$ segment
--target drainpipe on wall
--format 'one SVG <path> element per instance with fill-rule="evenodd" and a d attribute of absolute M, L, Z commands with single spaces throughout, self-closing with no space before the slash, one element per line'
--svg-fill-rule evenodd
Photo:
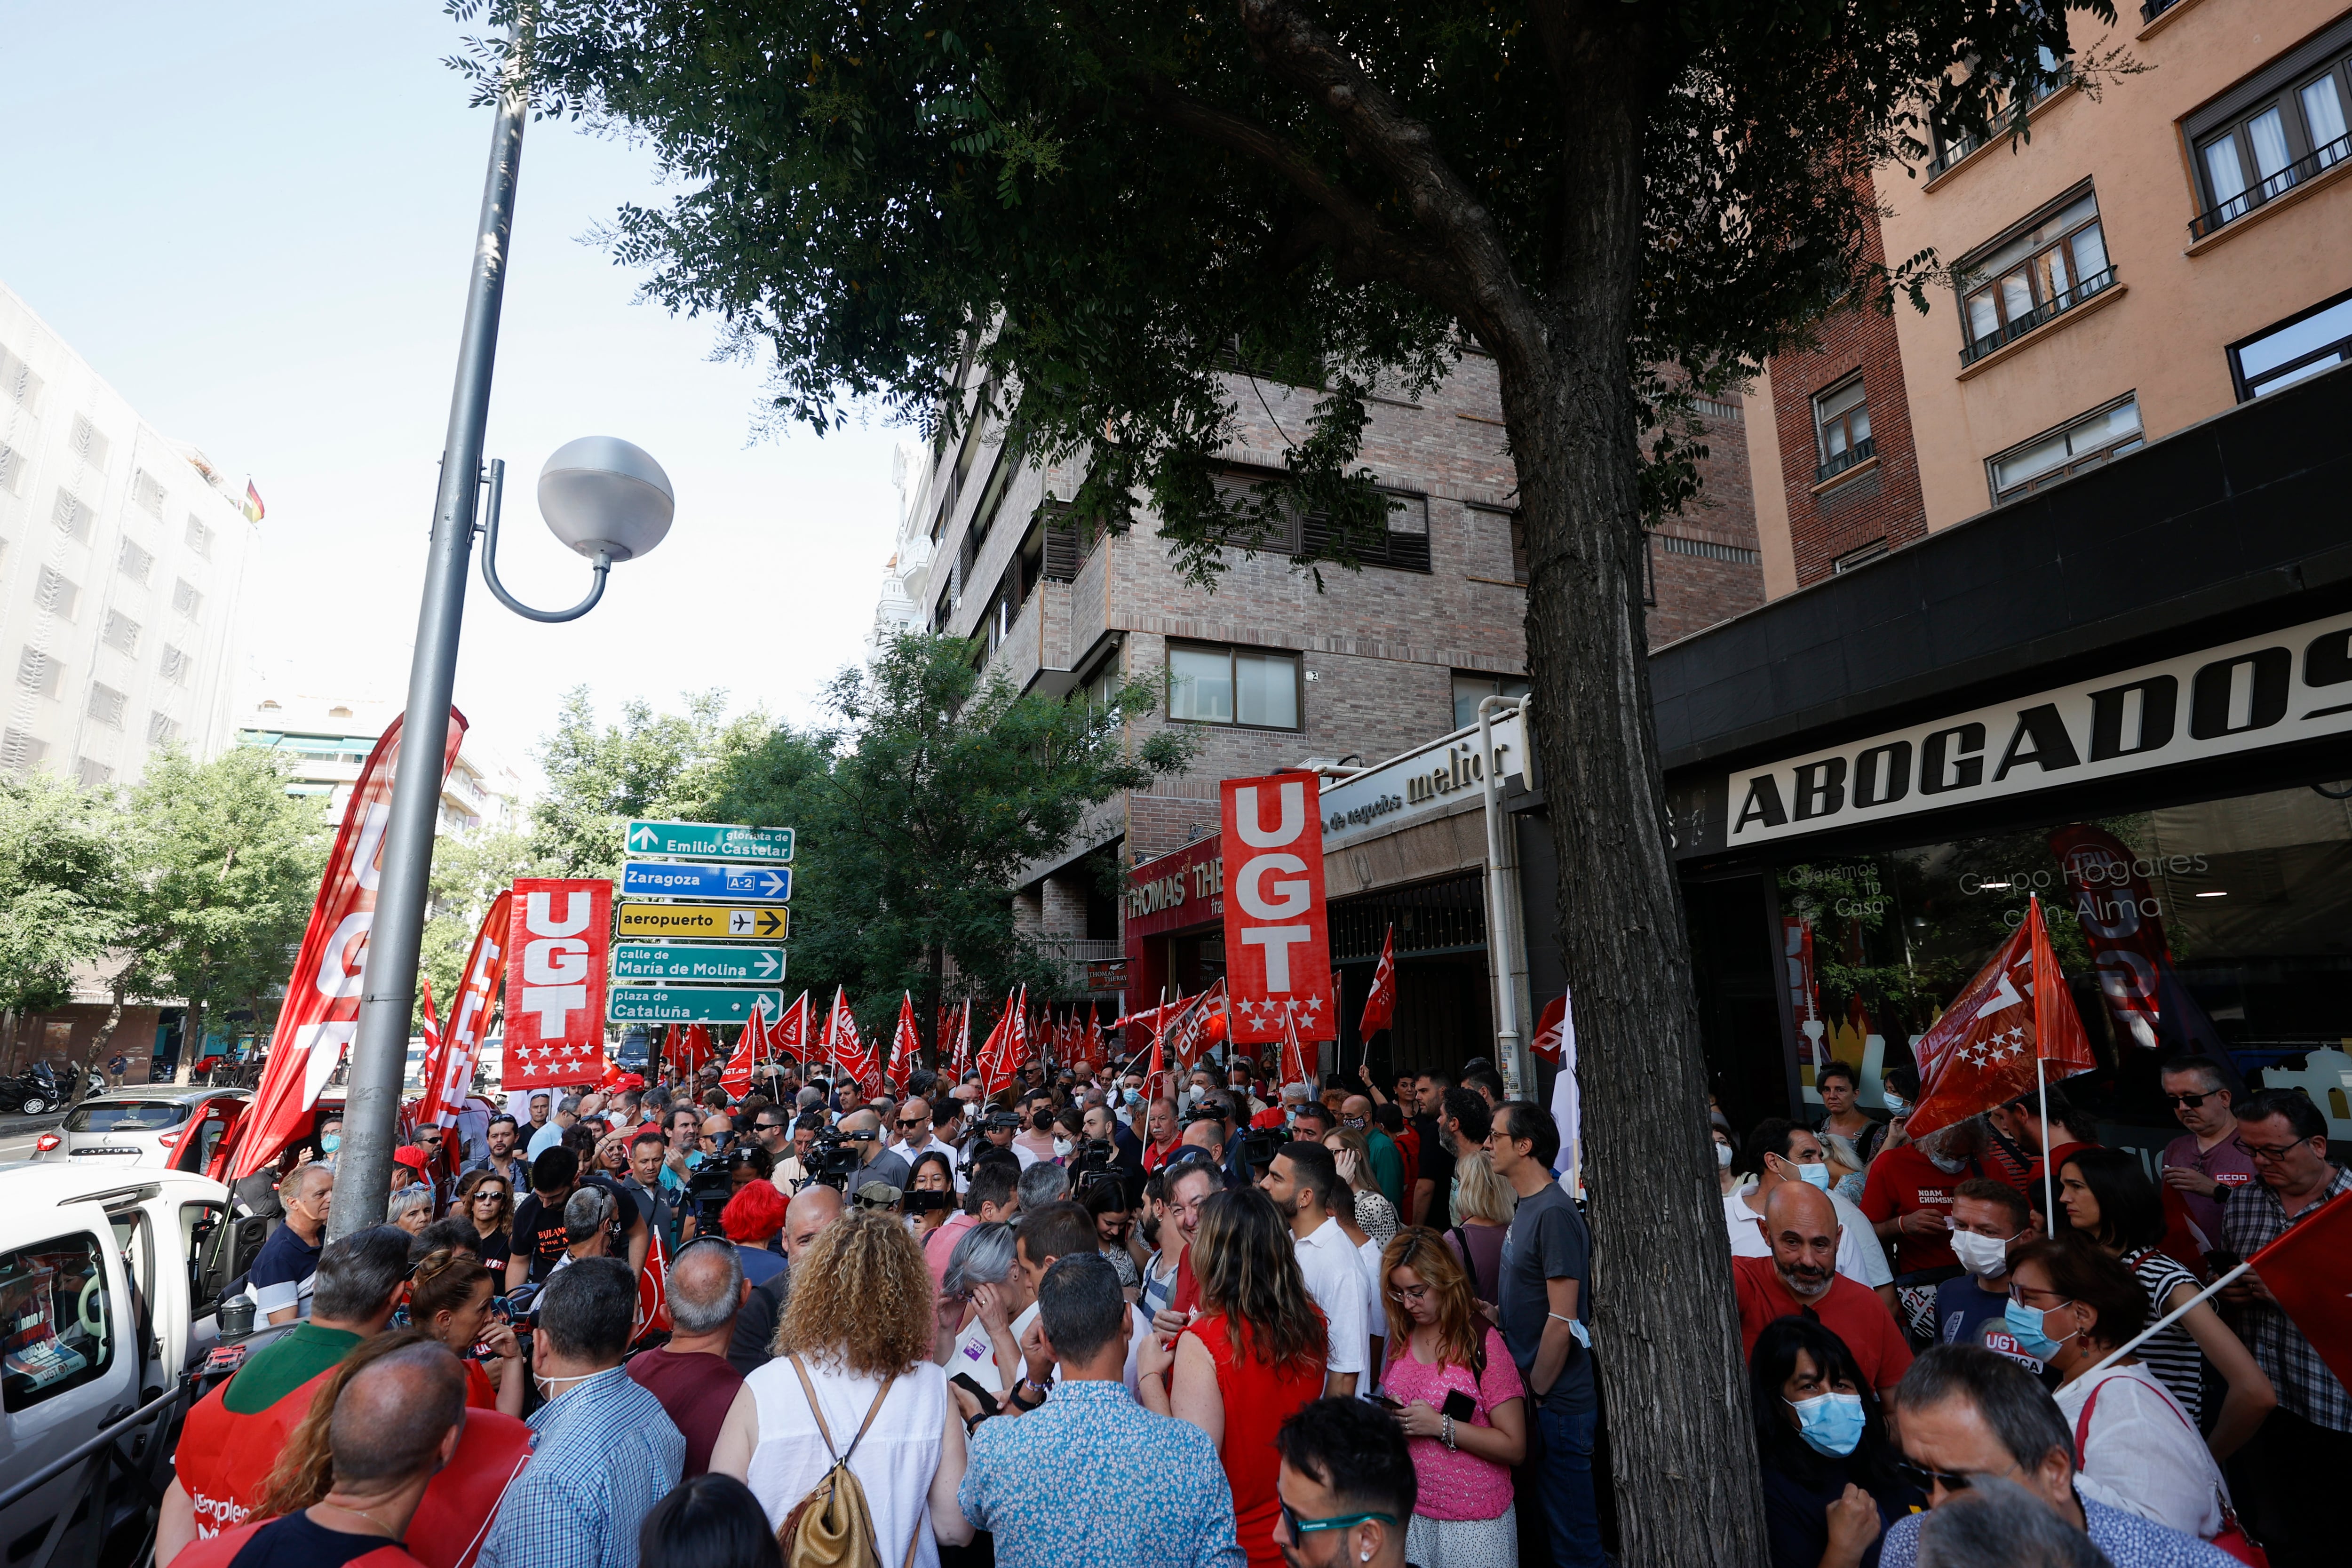
<path fill-rule="evenodd" d="M 1511 1098 L 1531 1095 L 1536 1079 L 1523 1026 L 1528 982 L 1516 839 L 1503 810 L 1491 726 L 1496 714 L 1516 705 L 1521 715 L 1521 745 L 1532 748 L 1525 698 L 1514 703 L 1496 695 L 1482 698 L 1477 710 L 1485 826 L 1486 838 L 1487 946 L 1496 1021 L 1496 1060 Z"/>

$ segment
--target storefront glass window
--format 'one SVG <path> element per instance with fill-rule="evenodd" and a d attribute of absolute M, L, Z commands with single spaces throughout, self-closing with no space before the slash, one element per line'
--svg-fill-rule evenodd
<path fill-rule="evenodd" d="M 2069 1092 L 2105 1122 L 2162 1130 L 2171 1121 L 2155 1093 L 2155 1062 L 2172 1054 L 2227 1054 L 2251 1081 L 2304 1088 L 2329 1118 L 2331 1137 L 2352 1140 L 2352 799 L 2301 787 L 2237 798 L 1777 868 L 1788 1000 L 1796 1026 L 1803 1095 L 1815 1104 L 1814 1068 L 1834 1056 L 1858 1068 L 1865 1107 L 1883 1108 L 1886 1075 L 1912 1065 L 1911 1047 L 2025 917 L 2029 898 L 2039 896 L 2072 994 L 2104 1070 L 2074 1081 Z"/>

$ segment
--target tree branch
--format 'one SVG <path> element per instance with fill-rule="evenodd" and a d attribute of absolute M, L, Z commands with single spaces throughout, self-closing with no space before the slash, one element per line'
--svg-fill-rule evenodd
<path fill-rule="evenodd" d="M 1470 281 L 1467 299 L 1458 287 L 1417 288 L 1427 299 L 1464 318 L 1497 346 L 1509 340 L 1530 344 L 1540 342 L 1539 318 L 1494 226 L 1491 214 L 1444 160 L 1428 126 L 1405 113 L 1382 87 L 1363 71 L 1324 28 L 1284 0 L 1239 0 L 1241 22 L 1267 62 L 1328 110 L 1371 163 L 1399 186 L 1412 219 L 1437 237 L 1448 276 L 1458 272 Z"/>

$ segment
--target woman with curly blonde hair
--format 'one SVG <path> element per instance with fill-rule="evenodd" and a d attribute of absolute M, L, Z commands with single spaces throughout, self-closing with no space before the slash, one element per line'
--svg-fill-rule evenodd
<path fill-rule="evenodd" d="M 747 1376 L 713 1447 L 709 1469 L 746 1481 L 777 1529 L 843 1455 L 865 1492 L 880 1561 L 936 1563 L 938 1545 L 967 1543 L 973 1532 L 956 1499 L 966 1464 L 965 1427 L 949 1394 L 944 1370 L 934 1360 L 937 1292 L 920 1249 L 898 1220 L 879 1211 L 851 1210 L 827 1226 L 793 1262 L 793 1289 L 772 1343 L 773 1359 Z"/>

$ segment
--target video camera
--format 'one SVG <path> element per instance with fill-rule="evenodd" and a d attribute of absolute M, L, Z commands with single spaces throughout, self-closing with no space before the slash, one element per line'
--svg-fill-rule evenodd
<path fill-rule="evenodd" d="M 847 1194 L 852 1179 L 862 1164 L 859 1149 L 835 1128 L 828 1127 L 815 1131 L 810 1147 L 802 1163 L 811 1184 L 829 1185 Z"/>
<path fill-rule="evenodd" d="M 1067 1167 L 1074 1194 L 1082 1196 L 1094 1186 L 1104 1182 L 1124 1183 L 1125 1173 L 1114 1168 L 1117 1149 L 1111 1141 L 1103 1139 L 1087 1139 L 1080 1142 L 1069 1159 Z"/>
<path fill-rule="evenodd" d="M 707 1160 L 689 1175 L 681 1202 L 695 1219 L 698 1235 L 723 1234 L 719 1218 L 735 1190 L 726 1159 L 714 1159 Z"/>

